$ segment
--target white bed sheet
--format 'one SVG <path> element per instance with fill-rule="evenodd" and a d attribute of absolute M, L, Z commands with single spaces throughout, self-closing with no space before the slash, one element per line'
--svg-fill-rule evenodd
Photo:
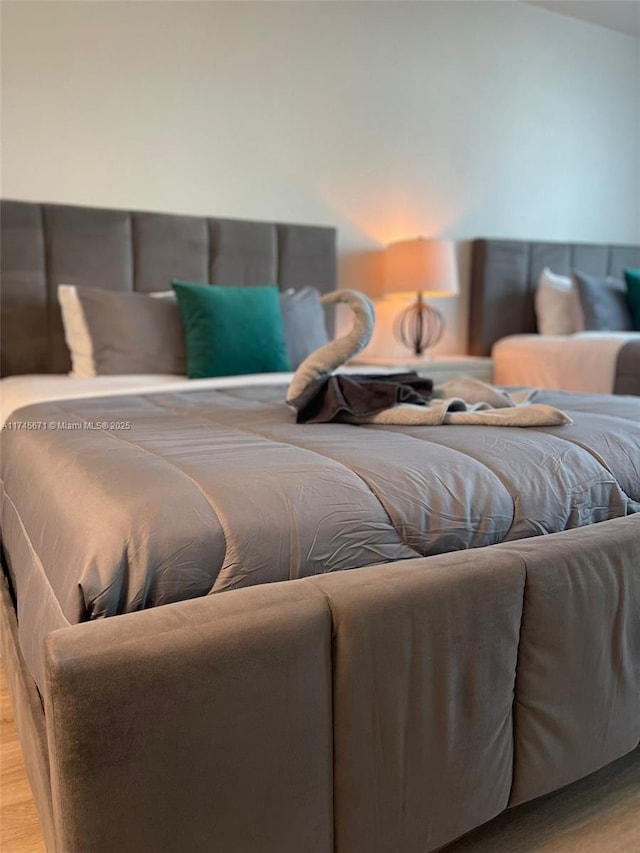
<path fill-rule="evenodd" d="M 102 396 L 113 396 L 153 392 L 158 390 L 175 391 L 277 384 L 289 384 L 293 374 L 280 372 L 191 380 L 173 375 L 127 375 L 99 376 L 80 380 L 67 375 L 29 375 L 11 376 L 0 380 L 0 427 L 4 424 L 11 414 L 22 407 L 46 401 Z M 378 368 L 358 366 L 341 368 L 338 372 L 373 373 L 393 372 Z"/>
<path fill-rule="evenodd" d="M 492 353 L 494 361 L 494 382 L 499 385 L 523 385 L 548 389 L 600 393 L 613 393 L 617 357 L 620 349 L 627 341 L 640 338 L 640 333 L 583 332 L 568 336 L 520 335 L 507 337 L 495 343 Z"/>
<path fill-rule="evenodd" d="M 125 375 L 101 376 L 84 379 L 73 378 L 67 375 L 30 375 L 12 376 L 0 380 L 0 416 L 2 425 L 15 410 L 37 403 L 55 400 L 152 392 L 160 389 L 170 391 L 192 390 L 199 388 L 219 388 L 261 384 L 274 384 L 290 381 L 292 374 L 277 373 L 193 380 L 173 375 Z"/>

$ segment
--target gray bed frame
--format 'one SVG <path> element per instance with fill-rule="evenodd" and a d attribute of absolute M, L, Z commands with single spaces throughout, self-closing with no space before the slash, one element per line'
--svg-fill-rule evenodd
<path fill-rule="evenodd" d="M 576 780 L 634 749 L 640 738 L 640 515 L 546 537 L 234 591 L 61 629 L 47 637 L 45 687 L 41 697 L 24 662 L 16 633 L 19 615 L 6 574 L 1 583 L 2 654 L 28 772 L 48 849 L 60 853 L 137 853 L 141 850 L 206 853 L 425 853 L 474 828 L 503 810 Z M 334 287 L 335 237 L 333 230 L 6 202 L 2 208 L 3 268 L 3 358 L 6 372 L 65 371 L 69 362 L 62 346 L 54 286 L 61 280 L 152 291 L 173 275 L 243 284 L 276 279 L 280 285 Z"/>

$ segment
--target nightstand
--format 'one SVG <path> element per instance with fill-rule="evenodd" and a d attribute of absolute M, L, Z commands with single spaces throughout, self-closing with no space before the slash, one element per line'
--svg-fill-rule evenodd
<path fill-rule="evenodd" d="M 447 356 L 435 357 L 427 359 L 419 357 L 396 358 L 390 357 L 386 358 L 362 355 L 350 361 L 350 366 L 374 367 L 399 372 L 412 370 L 423 376 L 431 378 L 437 383 L 441 383 L 461 375 L 465 375 L 489 383 L 493 383 L 493 360 L 488 357 L 458 356 Z"/>

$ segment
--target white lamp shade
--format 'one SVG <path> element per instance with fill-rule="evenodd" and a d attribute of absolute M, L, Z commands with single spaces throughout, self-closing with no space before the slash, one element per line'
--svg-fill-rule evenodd
<path fill-rule="evenodd" d="M 457 266 L 453 241 L 418 238 L 393 243 L 388 246 L 386 258 L 385 294 L 414 294 L 421 291 L 426 298 L 450 296 L 458 294 L 459 288 Z"/>

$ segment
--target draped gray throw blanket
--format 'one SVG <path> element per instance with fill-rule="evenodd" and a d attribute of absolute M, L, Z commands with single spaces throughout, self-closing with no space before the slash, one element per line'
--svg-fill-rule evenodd
<path fill-rule="evenodd" d="M 336 421 L 358 424 L 413 425 L 480 424 L 498 426 L 556 426 L 573 422 L 565 413 L 549 405 L 530 402 L 535 390 L 508 393 L 483 382 L 462 376 L 434 388 L 432 382 L 413 373 L 372 375 L 334 374 L 336 370 L 366 347 L 371 338 L 375 317 L 372 304 L 365 295 L 353 290 L 339 290 L 322 297 L 323 303 L 346 303 L 353 309 L 354 323 L 349 333 L 321 347 L 302 362 L 292 379 L 287 395 L 287 403 L 295 409 L 297 423 L 314 423 Z"/>
<path fill-rule="evenodd" d="M 415 372 L 399 374 L 371 375 L 337 374 L 312 380 L 300 395 L 292 404 L 297 411 L 297 423 L 315 423 L 368 418 L 399 404 L 409 404 L 419 406 L 428 405 L 433 391 L 432 380 L 419 377 Z"/>

